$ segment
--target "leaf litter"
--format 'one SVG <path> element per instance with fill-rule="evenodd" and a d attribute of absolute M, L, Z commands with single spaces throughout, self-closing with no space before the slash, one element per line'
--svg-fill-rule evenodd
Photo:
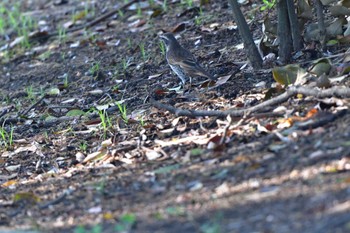
<path fill-rule="evenodd" d="M 56 44 L 45 57 L 45 63 L 36 63 L 36 54 L 16 56 L 3 65 L 0 83 L 3 100 L 10 99 L 17 103 L 17 109 L 12 109 L 1 123 L 6 132 L 14 128 L 13 150 L 1 147 L 0 174 L 2 191 L 0 195 L 1 219 L 5 226 L 15 228 L 24 226 L 52 232 L 64 232 L 93 227 L 102 227 L 105 232 L 123 231 L 152 232 L 156 229 L 163 231 L 193 232 L 199 228 L 204 231 L 220 223 L 222 232 L 237 231 L 241 232 L 283 230 L 308 232 L 311 221 L 315 227 L 324 222 L 330 223 L 328 229 L 333 230 L 333 215 L 345 220 L 348 208 L 349 134 L 348 130 L 349 120 L 348 114 L 336 114 L 348 106 L 347 99 L 323 99 L 312 97 L 297 96 L 275 108 L 284 109 L 281 117 L 261 117 L 249 116 L 240 118 L 178 117 L 166 111 L 152 107 L 147 101 L 154 87 L 160 100 L 179 108 L 195 110 L 223 110 L 253 106 L 264 101 L 269 87 L 283 90 L 294 81 L 282 76 L 279 88 L 270 73 L 252 73 L 244 67 L 235 76 L 232 65 L 238 62 L 246 63 L 246 57 L 241 49 L 231 49 L 240 42 L 230 14 L 221 1 L 203 4 L 205 14 L 222 16 L 204 18 L 201 26 L 197 28 L 195 18 L 199 10 L 171 1 L 167 7 L 174 10 L 155 14 L 148 3 L 139 7 L 135 4 L 127 11 L 107 20 L 87 33 L 67 33 L 65 42 L 58 43 L 56 37 L 34 45 L 30 51 L 43 44 Z M 170 71 L 160 50 L 157 35 L 161 31 L 181 32 L 181 43 L 192 51 L 219 76 L 219 81 L 213 84 L 204 83 L 179 92 L 168 90 L 177 85 L 177 79 Z M 311 73 L 301 84 L 313 85 L 324 72 L 331 86 L 348 86 L 347 55 L 337 60 L 316 62 L 309 66 Z M 45 15 L 50 12 L 47 21 L 56 19 L 64 26 L 72 29 L 88 19 L 78 2 L 63 2 L 59 5 L 43 7 L 40 11 Z M 42 90 L 53 90 L 61 81 L 64 73 L 64 87 L 53 98 L 46 97 L 36 104 L 31 100 L 28 85 L 33 85 L 35 99 L 40 99 Z M 54 10 L 56 6 L 65 12 L 76 9 L 76 21 Z M 28 109 L 24 125 L 18 118 L 18 110 Z M 96 4 L 95 12 L 103 12 L 103 5 L 112 7 L 112 2 Z M 245 222 L 258 223 L 268 221 L 271 225 L 257 228 Z M 140 43 L 145 44 L 149 58 L 143 59 Z M 123 118 L 122 108 L 117 108 L 118 104 L 125 104 L 127 119 Z M 297 68 L 281 72 L 298 76 Z M 13 39 L 11 48 L 16 48 L 22 39 Z M 345 230 L 348 223 L 344 220 L 340 228 Z M 47 124 L 46 119 L 55 119 L 54 124 Z M 210 51 L 218 51 L 219 58 L 215 53 L 208 55 Z M 259 83 L 264 83 L 265 88 L 259 88 Z M 92 67 L 99 70 L 91 74 Z M 211 214 L 217 214 L 219 219 L 213 218 Z M 162 8 L 160 1 L 154 1 Z M 98 115 L 98 109 L 105 114 Z M 272 91 L 272 97 L 278 93 Z"/>

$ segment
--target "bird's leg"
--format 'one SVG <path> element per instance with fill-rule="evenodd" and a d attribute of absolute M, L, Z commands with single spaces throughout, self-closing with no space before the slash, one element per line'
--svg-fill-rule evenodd
<path fill-rule="evenodd" d="M 182 81 L 179 83 L 181 87 L 181 89 L 185 89 L 186 84 L 187 83 Z"/>

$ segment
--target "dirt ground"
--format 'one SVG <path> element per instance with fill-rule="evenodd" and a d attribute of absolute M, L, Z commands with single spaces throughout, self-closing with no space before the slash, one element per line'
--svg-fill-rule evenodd
<path fill-rule="evenodd" d="M 158 8 L 152 8 L 146 0 L 141 7 L 133 6 L 101 21 L 87 30 L 70 32 L 70 28 L 85 25 L 107 12 L 122 6 L 125 1 L 66 1 L 20 0 L 21 11 L 32 17 L 50 33 L 57 31 L 60 27 L 68 27 L 65 34 L 32 39 L 30 48 L 22 49 L 18 46 L 11 49 L 11 56 L 1 58 L 0 73 L 1 127 L 7 132 L 13 131 L 13 144 L 2 140 L 0 154 L 0 232 L 202 232 L 206 233 L 235 232 L 287 233 L 291 232 L 320 233 L 350 232 L 350 137 L 349 99 L 302 97 L 296 96 L 277 106 L 267 109 L 266 114 L 277 108 L 284 108 L 285 115 L 241 118 L 180 117 L 151 105 L 149 101 L 156 92 L 158 101 L 180 108 L 195 110 L 223 110 L 253 106 L 264 101 L 266 94 L 275 82 L 269 70 L 253 71 L 248 67 L 238 70 L 247 60 L 245 51 L 235 47 L 242 42 L 233 20 L 227 1 L 210 1 L 199 10 L 199 1 L 193 1 L 193 7 L 177 1 L 168 1 L 165 11 L 158 11 L 164 1 L 154 1 Z M 167 31 L 178 31 L 179 42 L 193 53 L 204 67 L 217 77 L 224 77 L 236 73 L 220 86 L 213 88 L 195 85 L 205 80 L 196 78 L 179 92 L 167 90 L 178 86 L 180 80 L 171 72 L 162 52 L 159 34 Z M 251 1 L 242 7 L 245 17 L 255 19 L 249 24 L 255 38 L 261 36 L 260 22 L 267 11 L 258 11 L 260 1 Z M 289 117 L 304 117 L 319 105 L 322 111 L 313 117 L 282 127 Z M 303 122 L 319 120 L 319 124 L 302 127 Z M 345 78 L 341 83 L 331 84 L 349 86 L 349 79 Z M 127 110 L 124 116 L 119 108 Z"/>

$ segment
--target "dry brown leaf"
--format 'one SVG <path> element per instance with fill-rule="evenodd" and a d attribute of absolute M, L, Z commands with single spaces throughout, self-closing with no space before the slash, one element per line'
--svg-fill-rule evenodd
<path fill-rule="evenodd" d="M 13 186 L 17 184 L 19 182 L 16 180 L 8 180 L 8 181 L 0 185 L 2 186 L 0 187 L 7 188 L 10 186 Z"/>
<path fill-rule="evenodd" d="M 191 136 L 183 138 L 174 138 L 170 141 L 160 140 L 156 139 L 154 143 L 158 144 L 163 147 L 168 146 L 184 144 L 189 144 L 194 143 L 200 145 L 204 145 L 208 143 L 209 139 L 207 135 L 200 135 L 196 136 Z"/>
<path fill-rule="evenodd" d="M 102 158 L 108 154 L 108 153 L 107 149 L 102 149 L 102 150 L 95 152 L 92 153 L 87 155 L 85 159 L 84 158 L 83 163 L 85 163 L 89 162 L 93 160 L 99 160 L 104 159 Z"/>
<path fill-rule="evenodd" d="M 185 23 L 181 23 L 177 25 L 171 30 L 169 31 L 173 33 L 178 33 L 184 31 L 186 27 L 186 24 Z"/>

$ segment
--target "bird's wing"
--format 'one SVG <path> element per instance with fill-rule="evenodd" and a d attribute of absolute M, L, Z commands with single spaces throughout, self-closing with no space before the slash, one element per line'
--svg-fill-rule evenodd
<path fill-rule="evenodd" d="M 174 51 L 175 54 L 169 59 L 168 57 L 168 59 L 171 64 L 178 65 L 186 70 L 192 68 L 190 67 L 195 67 L 199 66 L 195 57 L 188 51 L 182 48 L 179 49 Z"/>
<path fill-rule="evenodd" d="M 182 48 L 175 51 L 175 56 L 168 57 L 168 59 L 169 63 L 180 66 L 182 68 L 190 75 L 194 75 L 199 76 L 206 77 L 210 79 L 214 80 L 215 78 L 207 72 L 200 66 L 195 58 L 190 52 Z"/>
<path fill-rule="evenodd" d="M 177 63 L 181 63 L 185 61 L 189 64 L 193 63 L 194 65 L 197 62 L 194 56 L 188 51 L 181 47 L 173 51 L 174 55 L 170 57 L 172 57 L 171 62 L 177 64 Z"/>

